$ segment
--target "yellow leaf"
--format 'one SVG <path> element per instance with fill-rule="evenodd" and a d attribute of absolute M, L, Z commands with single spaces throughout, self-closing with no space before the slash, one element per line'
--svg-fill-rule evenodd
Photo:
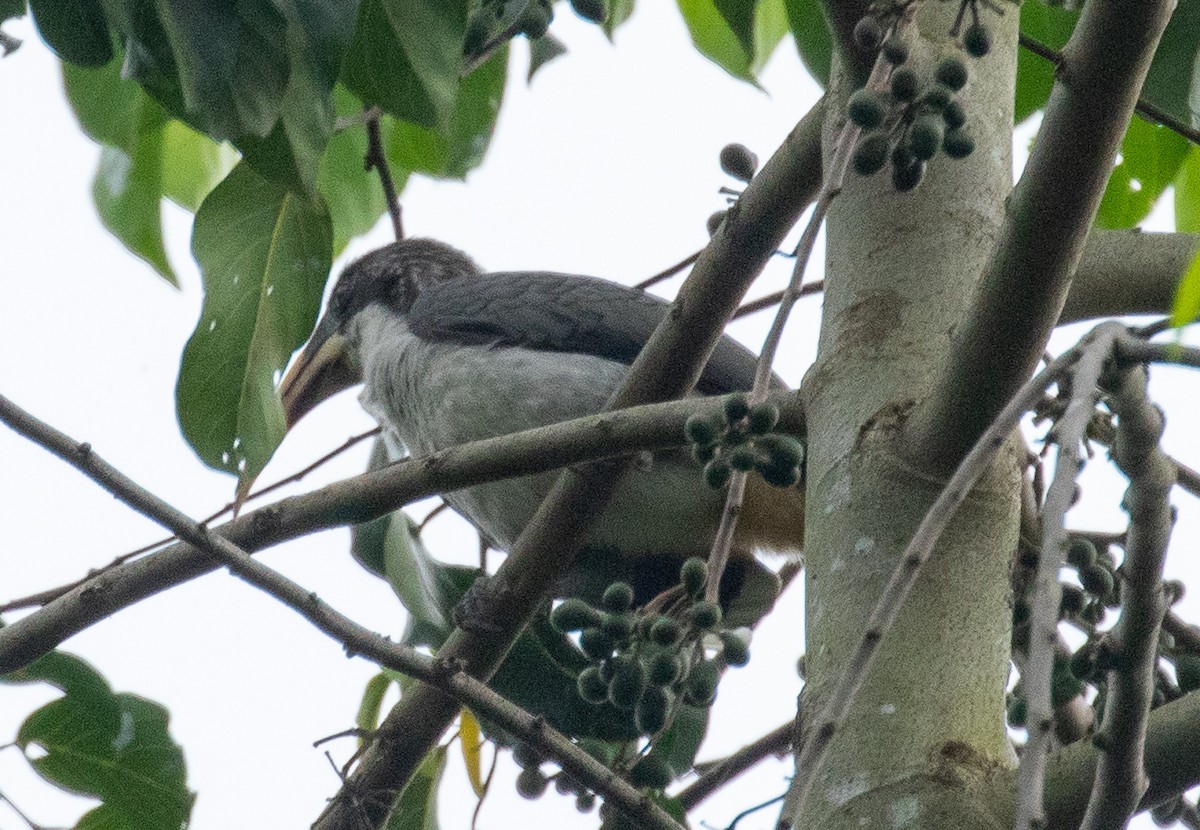
<path fill-rule="evenodd" d="M 464 709 L 460 716 L 460 723 L 459 736 L 466 768 L 471 785 L 477 797 L 483 798 L 485 791 L 481 770 L 481 751 L 482 741 L 480 729 L 478 722 L 469 710 Z"/>

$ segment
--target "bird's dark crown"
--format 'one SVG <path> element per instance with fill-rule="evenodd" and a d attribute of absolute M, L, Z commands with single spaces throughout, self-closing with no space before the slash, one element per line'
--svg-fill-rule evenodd
<path fill-rule="evenodd" d="M 378 302 L 401 314 L 407 313 L 425 286 L 446 280 L 480 274 L 481 270 L 466 254 L 451 246 L 432 239 L 417 238 L 395 242 L 365 255 L 347 266 L 339 278 L 330 297 L 328 313 L 341 327 L 370 304 Z"/>

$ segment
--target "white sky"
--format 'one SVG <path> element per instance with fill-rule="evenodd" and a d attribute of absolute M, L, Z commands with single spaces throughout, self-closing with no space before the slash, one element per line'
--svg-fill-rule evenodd
<path fill-rule="evenodd" d="M 456 243 L 489 269 L 544 269 L 594 274 L 631 284 L 682 258 L 706 242 L 705 218 L 724 205 L 717 154 L 728 141 L 744 142 L 764 160 L 820 94 L 785 40 L 762 77 L 765 94 L 731 78 L 694 51 L 673 3 L 642 3 L 613 46 L 561 6 L 552 31 L 569 45 L 570 54 L 543 69 L 529 89 L 524 82 L 525 49 L 519 44 L 498 129 L 487 160 L 466 185 L 416 179 L 403 196 L 407 232 Z M 0 164 L 3 264 L 0 268 L 0 393 L 95 449 L 124 472 L 193 516 L 204 516 L 229 500 L 233 480 L 205 468 L 184 444 L 175 419 L 173 391 L 180 352 L 200 312 L 201 284 L 189 251 L 190 216 L 166 205 L 167 250 L 183 282 L 182 292 L 172 289 L 103 230 L 91 204 L 90 185 L 99 149 L 81 134 L 61 95 L 56 63 L 23 20 L 6 30 L 28 43 L 0 66 Z M 117 690 L 142 694 L 170 708 L 173 735 L 185 748 L 190 785 L 199 795 L 193 815 L 194 828 L 307 827 L 339 784 L 315 740 L 351 727 L 364 683 L 375 671 L 366 661 L 345 659 L 340 648 L 291 611 L 220 572 L 137 605 L 73 638 L 65 646 L 97 666 Z M 1 601 L 67 582 L 162 534 L 63 463 L 0 429 Z M 800 591 L 791 590 L 755 638 L 752 663 L 723 682 L 705 758 L 725 754 L 791 717 L 798 685 L 793 666 L 801 651 Z M 264 559 L 368 626 L 397 636 L 404 620 L 389 588 L 351 561 L 345 530 L 320 534 L 266 553 Z M 286 442 L 259 481 L 271 482 L 373 425 L 350 393 L 308 415 Z M 70 825 L 92 803 L 64 796 L 39 781 L 15 749 L 0 750 L 0 789 L 43 825 Z M 579 818 L 570 799 L 551 794 L 533 804 L 515 798 L 506 761 L 479 825 L 530 821 L 595 826 L 595 816 Z M 785 767 L 766 764 L 728 797 L 712 800 L 695 817 L 721 828 L 741 809 L 781 793 Z M 794 385 L 813 358 L 819 300 L 806 300 L 793 322 L 776 369 Z M 28 712 L 57 695 L 49 686 L 0 687 L 0 741 L 7 740 Z M 426 535 L 432 551 L 469 562 L 475 541 L 457 518 L 438 518 Z M 443 789 L 443 827 L 466 828 L 474 805 L 456 762 Z M 361 446 L 311 476 L 297 492 L 363 470 L 367 451 Z M 1115 527 L 1116 488 L 1099 482 L 1085 492 L 1102 504 L 1097 523 Z M 756 350 L 769 316 L 760 315 L 732 329 Z M 390 240 L 386 221 L 347 252 L 353 257 Z M 776 289 L 790 269 L 783 261 L 774 263 L 755 295 Z M 0 830 L 25 826 L 0 804 Z M 777 813 L 769 809 L 744 827 L 768 827 Z M 353 750 L 349 740 L 329 745 L 340 761 Z"/>

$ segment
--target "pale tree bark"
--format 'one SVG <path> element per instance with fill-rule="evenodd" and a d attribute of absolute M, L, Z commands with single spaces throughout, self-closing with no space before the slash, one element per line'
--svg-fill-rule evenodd
<path fill-rule="evenodd" d="M 895 193 L 887 176 L 851 177 L 829 216 L 825 308 L 818 361 L 803 383 L 810 440 L 806 552 L 808 671 L 805 711 L 814 711 L 858 644 L 865 622 L 907 542 L 944 483 L 917 470 L 893 450 L 890 439 L 907 410 L 928 391 L 949 350 L 954 322 L 962 319 L 1003 223 L 1005 198 L 1011 189 L 1012 92 L 1015 75 L 1016 14 L 989 18 L 996 46 L 983 61 L 974 62 L 966 99 L 976 151 L 962 162 L 939 157 L 916 192 Z M 1011 760 L 1002 715 L 1009 656 L 1008 572 L 1018 526 L 1019 456 L 1013 444 L 976 489 L 949 528 L 880 650 L 844 731 L 834 738 L 797 827 L 904 826 L 975 828 L 1002 826 L 993 791 Z M 947 37 L 958 5 L 928 4 L 917 18 L 922 37 L 910 60 L 926 68 L 952 46 Z"/>

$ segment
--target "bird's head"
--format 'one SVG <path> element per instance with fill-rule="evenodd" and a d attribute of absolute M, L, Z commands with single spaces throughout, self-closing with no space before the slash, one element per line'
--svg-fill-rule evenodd
<path fill-rule="evenodd" d="M 349 265 L 340 276 L 331 294 L 328 306 L 303 350 L 282 381 L 280 388 L 288 429 L 319 404 L 336 393 L 362 381 L 361 368 L 346 336 L 348 327 L 358 313 L 373 304 L 381 304 L 400 316 L 406 314 L 425 287 L 437 282 L 480 273 L 478 266 L 467 256 L 451 246 L 430 239 L 412 239 L 394 243 L 366 255 Z"/>

